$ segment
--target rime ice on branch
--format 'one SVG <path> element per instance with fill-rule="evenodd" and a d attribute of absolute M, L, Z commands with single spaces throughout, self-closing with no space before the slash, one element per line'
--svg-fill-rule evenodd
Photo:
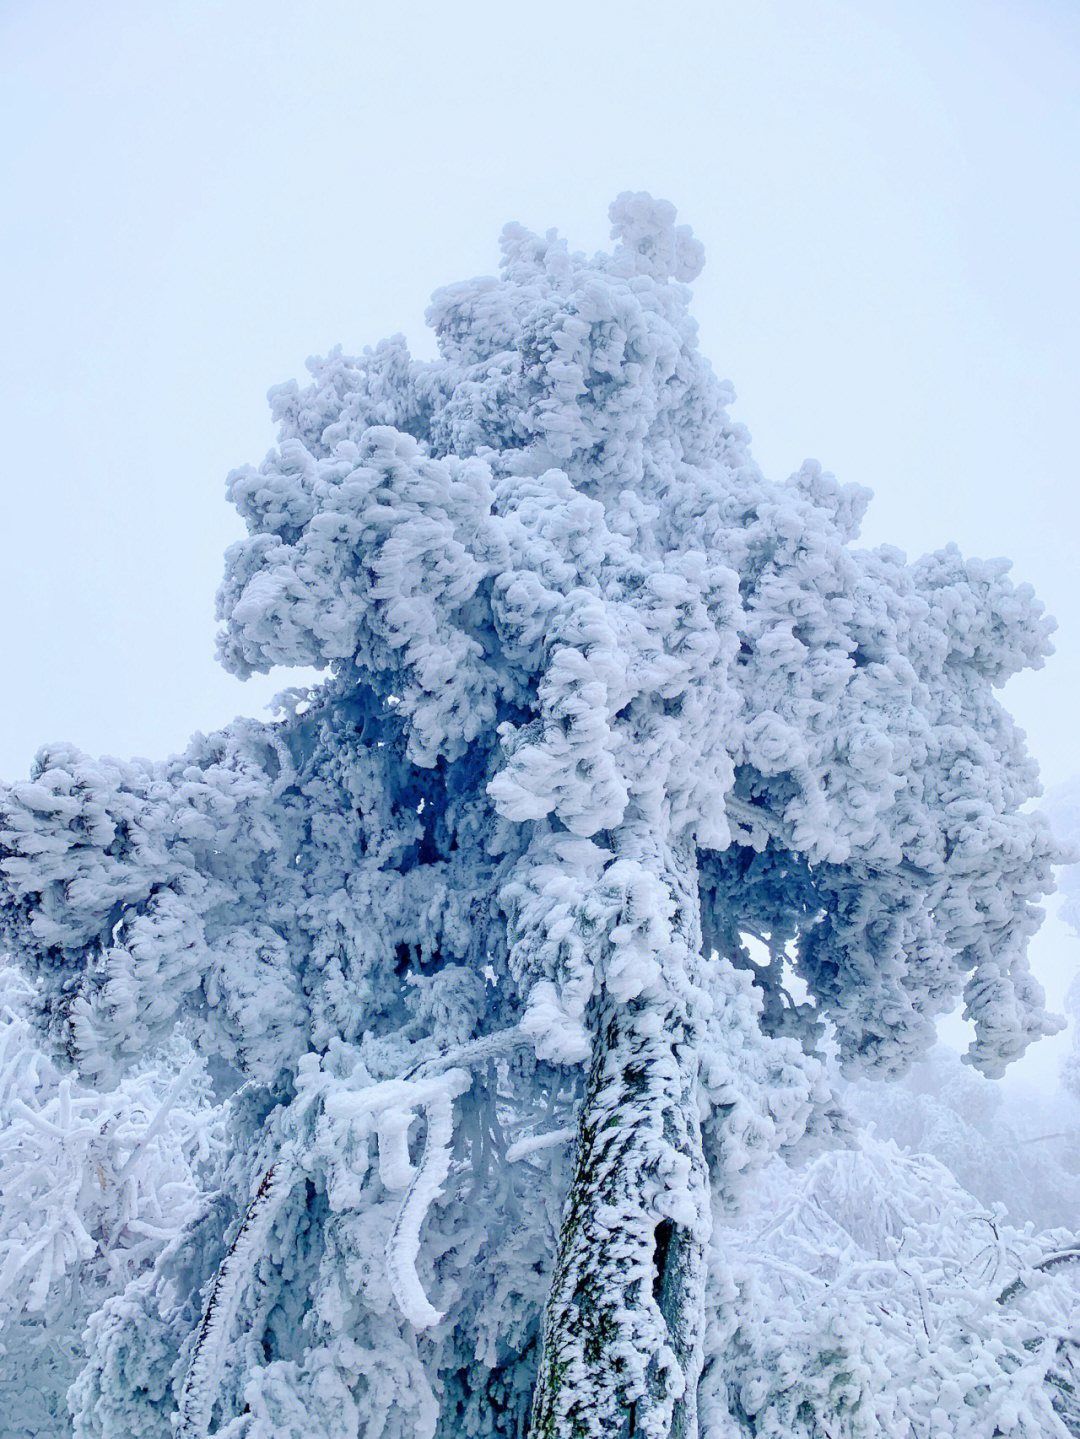
<path fill-rule="evenodd" d="M 185 1435 L 523 1435 L 557 1439 L 694 1436 L 711 1211 L 732 1201 L 740 1177 L 826 1123 L 830 1100 L 814 1050 L 828 1025 L 850 1069 L 895 1075 L 924 1050 L 961 989 L 976 1028 L 971 1060 L 995 1074 L 1052 1024 L 1024 959 L 1054 852 L 1042 819 L 1023 810 L 1037 775 L 993 689 L 1047 653 L 1050 622 L 1004 562 L 965 561 L 953 547 L 918 561 L 853 543 L 869 495 L 808 463 L 784 484 L 764 478 L 725 408 L 733 397 L 699 353 L 687 304 L 703 252 L 668 204 L 626 193 L 612 205 L 614 252 L 585 258 L 556 237 L 507 227 L 500 274 L 438 291 L 429 311 L 441 358 L 416 363 L 401 340 L 312 362 L 313 383 L 271 391 L 279 446 L 227 482 L 249 534 L 229 551 L 219 601 L 222 661 L 235 674 L 314 664 L 327 678 L 271 723 L 240 721 L 160 765 L 92 760 L 67 748 L 42 753 L 32 778 L 2 795 L 4 935 L 41 986 L 40 1024 L 102 1085 L 180 1026 L 211 1061 L 220 1096 L 231 1094 L 232 1154 L 211 1221 L 194 1223 L 92 1321 L 86 1366 L 74 1392 L 77 1435 L 166 1435 L 182 1393 Z M 283 1152 L 293 1167 L 288 1186 L 275 1169 L 273 1210 L 252 1207 Z M 374 1113 L 365 1089 L 403 1085 L 394 1111 Z M 756 964 L 743 939 L 761 938 L 770 961 Z M 792 968 L 808 997 L 787 993 Z"/>

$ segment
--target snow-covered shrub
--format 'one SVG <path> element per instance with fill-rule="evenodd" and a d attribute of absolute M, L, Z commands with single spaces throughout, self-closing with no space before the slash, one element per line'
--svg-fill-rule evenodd
<path fill-rule="evenodd" d="M 718 1225 L 712 1245 L 709 1358 L 702 1383 L 702 1439 L 765 1439 L 889 1439 L 902 1434 L 917 1439 L 1064 1439 L 1080 1431 L 1080 1246 L 1074 1233 L 1007 1226 L 999 1209 L 986 1211 L 933 1157 L 903 1155 L 895 1145 L 863 1134 L 853 1149 L 824 1153 L 803 1169 L 770 1164 L 741 1225 Z"/>
<path fill-rule="evenodd" d="M 58 1066 L 43 1047 L 31 1019 L 36 1007 L 36 991 L 14 967 L 0 966 L 0 1342 L 5 1383 L 3 1433 L 17 1439 L 25 1435 L 66 1435 L 71 1431 L 64 1394 L 83 1362 L 82 1329 L 91 1313 L 111 1295 L 151 1269 L 161 1250 L 202 1212 L 204 1186 L 220 1161 L 224 1142 L 223 1111 L 212 1104 L 204 1065 L 178 1034 L 159 1053 L 141 1060 L 114 1090 L 97 1090 Z"/>

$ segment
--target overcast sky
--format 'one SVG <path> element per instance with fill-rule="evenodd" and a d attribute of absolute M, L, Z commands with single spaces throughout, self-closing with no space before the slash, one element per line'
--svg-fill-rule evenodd
<path fill-rule="evenodd" d="M 763 469 L 784 478 L 807 456 L 877 492 L 863 536 L 919 553 L 955 539 L 968 554 L 1009 554 L 1060 621 L 1057 657 L 1005 691 L 1052 785 L 1075 775 L 1080 663 L 1077 466 L 1080 377 L 1080 8 L 1071 0 L 854 0 L 667 0 L 418 3 L 354 0 L 299 5 L 272 0 L 72 4 L 0 0 L 1 227 L 4 561 L 0 574 L 0 664 L 8 695 L 0 722 L 0 776 L 23 777 L 40 742 L 66 738 L 93 752 L 161 756 L 296 681 L 288 672 L 242 686 L 214 664 L 212 605 L 224 548 L 241 530 L 222 495 L 225 473 L 273 444 L 264 392 L 339 341 L 350 352 L 402 330 L 418 355 L 434 353 L 422 314 L 434 287 L 495 268 L 502 223 L 559 228 L 577 249 L 607 245 L 606 203 L 626 187 L 669 197 L 705 244 L 709 263 L 695 287 L 703 350 L 735 387 Z M 1043 967 L 1076 965 L 1060 928 L 1039 942 Z"/>

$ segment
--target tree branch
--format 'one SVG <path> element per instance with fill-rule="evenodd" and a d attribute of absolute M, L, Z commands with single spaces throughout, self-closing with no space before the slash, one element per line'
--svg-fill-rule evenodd
<path fill-rule="evenodd" d="M 1080 1244 L 1048 1255 L 1031 1267 L 1035 1272 L 1045 1272 L 1068 1263 L 1080 1262 Z M 1029 1281 L 1019 1275 L 997 1296 L 997 1302 L 1003 1305 L 1010 1302 L 1022 1292 L 1030 1287 Z"/>

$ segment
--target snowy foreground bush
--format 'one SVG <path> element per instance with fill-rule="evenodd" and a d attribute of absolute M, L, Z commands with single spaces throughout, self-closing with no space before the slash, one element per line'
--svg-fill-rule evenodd
<path fill-rule="evenodd" d="M 757 1204 L 741 1225 L 714 1232 L 707 1363 L 701 1387 L 701 1426 L 706 1435 L 765 1435 L 788 1439 L 835 1435 L 961 1439 L 998 1435 L 1052 1436 L 1080 1433 L 1080 1251 L 1071 1232 L 1034 1232 L 1005 1225 L 999 1209 L 981 1209 L 934 1158 L 902 1155 L 895 1147 L 864 1135 L 855 1149 L 827 1152 L 800 1171 L 773 1161 L 756 1190 Z"/>
<path fill-rule="evenodd" d="M 225 1147 L 224 1109 L 210 1102 L 204 1066 L 178 1032 L 150 1059 L 133 1064 L 115 1089 L 90 1088 L 55 1064 L 30 1025 L 34 991 L 13 969 L 0 969 L 0 1357 L 0 1432 L 12 1438 L 71 1433 L 65 1393 L 84 1362 L 81 1333 L 92 1312 L 153 1265 L 163 1247 L 197 1216 L 201 1208 L 200 1177 L 213 1175 Z"/>
<path fill-rule="evenodd" d="M 589 258 L 510 226 L 500 275 L 439 291 L 429 312 L 442 358 L 416 363 L 401 340 L 312 363 L 313 384 L 272 390 L 278 449 L 228 480 L 249 536 L 229 551 L 219 601 L 222 661 L 238 676 L 290 665 L 324 669 L 320 687 L 285 693 L 277 720 L 239 720 L 161 764 L 92 759 L 66 746 L 40 752 L 31 779 L 0 792 L 1 937 L 26 980 L 6 979 L 2 1261 L 6 1382 L 22 1432 L 131 1439 L 416 1439 L 538 1435 L 538 1439 L 724 1439 L 743 1434 L 1028 1436 L 1076 1432 L 1068 1238 L 1004 1228 L 932 1164 L 876 1146 L 820 1153 L 848 1138 L 823 1058 L 835 1049 L 850 1075 L 899 1076 L 933 1042 L 934 1021 L 962 992 L 976 1032 L 969 1060 L 993 1076 L 1054 1025 L 1025 961 L 1056 852 L 1041 817 L 1021 808 L 1037 789 L 1035 769 L 993 689 L 1048 652 L 1049 621 L 1002 561 L 965 561 L 954 547 L 918 560 L 853 544 L 868 495 L 809 464 L 782 485 L 763 477 L 696 342 L 687 307 L 702 250 L 668 204 L 628 193 L 612 206 L 614 252 Z M 45 1411 L 70 1376 L 70 1422 Z"/>

